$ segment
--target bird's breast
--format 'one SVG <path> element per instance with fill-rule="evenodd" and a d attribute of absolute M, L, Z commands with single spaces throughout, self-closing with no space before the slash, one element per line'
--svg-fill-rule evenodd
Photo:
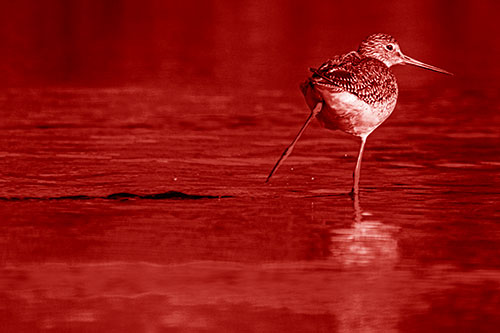
<path fill-rule="evenodd" d="M 303 90 L 307 103 L 312 110 L 318 102 L 323 102 L 323 106 L 317 117 L 321 124 L 326 128 L 333 130 L 341 130 L 349 134 L 360 136 L 369 134 L 388 118 L 394 109 L 397 97 L 397 91 L 394 98 L 368 103 L 362 100 L 357 96 L 349 92 L 342 91 L 334 92 L 329 89 L 311 85 Z"/>

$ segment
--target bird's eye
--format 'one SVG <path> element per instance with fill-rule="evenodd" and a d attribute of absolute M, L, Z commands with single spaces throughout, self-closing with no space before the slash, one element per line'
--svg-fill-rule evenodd
<path fill-rule="evenodd" d="M 393 49 L 393 45 L 391 44 L 389 44 L 385 47 L 389 50 L 392 51 Z"/>

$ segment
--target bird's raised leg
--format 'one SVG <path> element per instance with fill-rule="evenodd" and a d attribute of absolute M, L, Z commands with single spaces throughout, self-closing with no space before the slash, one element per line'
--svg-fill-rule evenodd
<path fill-rule="evenodd" d="M 296 143 L 299 139 L 307 127 L 317 114 L 321 111 L 323 104 L 324 103 L 320 102 L 316 104 L 316 105 L 298 133 L 295 138 L 289 146 L 284 151 L 271 171 L 265 182 L 267 183 L 280 166 L 291 153 Z"/>
<path fill-rule="evenodd" d="M 351 191 L 351 195 L 358 195 L 359 191 L 359 187 L 360 171 L 362 158 L 365 145 L 368 135 L 363 135 L 365 136 L 361 136 L 361 143 L 359 152 L 356 165 L 353 174 L 353 186 Z"/>

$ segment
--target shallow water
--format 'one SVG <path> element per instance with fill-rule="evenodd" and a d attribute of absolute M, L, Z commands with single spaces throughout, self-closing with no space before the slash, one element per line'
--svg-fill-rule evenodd
<path fill-rule="evenodd" d="M 277 331 L 303 332 L 398 331 L 493 330 L 499 325 L 500 283 L 498 188 L 498 109 L 485 109 L 480 119 L 466 109 L 490 97 L 479 91 L 403 92 L 395 114 L 369 138 L 363 166 L 359 201 L 348 197 L 358 141 L 347 135 L 322 129 L 316 123 L 307 131 L 290 158 L 267 185 L 262 181 L 307 114 L 304 105 L 289 101 L 286 91 L 255 91 L 259 99 L 240 107 L 247 94 L 243 90 L 229 95 L 198 90 L 175 95 L 170 91 L 147 87 L 130 89 L 75 89 L 9 90 L 1 95 L 5 118 L 0 141 L 2 184 L 0 191 L 2 275 L 2 324 L 5 331 L 100 331 L 114 329 L 125 331 Z M 183 197 L 181 193 L 211 197 Z M 175 195 L 160 195 L 169 191 L 181 192 Z"/>
<path fill-rule="evenodd" d="M 314 1 L 292 4 L 283 0 L 195 2 L 142 1 L 75 2 L 13 2 L 0 12 L 0 38 L 5 51 L 0 53 L 0 332 L 496 332 L 500 324 L 500 215 L 499 208 L 500 133 L 497 44 L 483 31 L 494 31 L 497 11 L 493 1 L 477 4 L 462 2 L 452 5 L 432 1 L 380 2 L 351 3 Z M 450 77 L 409 67 L 394 68 L 401 90 L 395 113 L 368 138 L 362 167 L 360 196 L 354 200 L 349 195 L 359 142 L 349 135 L 322 129 L 316 121 L 307 129 L 292 154 L 267 185 L 263 180 L 309 114 L 297 86 L 308 74 L 307 67 L 316 66 L 332 55 L 353 49 L 364 35 L 380 31 L 395 34 L 407 54 L 456 73 Z"/>

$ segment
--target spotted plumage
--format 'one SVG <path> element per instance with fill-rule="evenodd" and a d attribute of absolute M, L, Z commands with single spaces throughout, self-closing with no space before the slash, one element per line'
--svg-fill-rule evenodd
<path fill-rule="evenodd" d="M 352 52 L 345 55 L 336 57 L 328 61 L 317 69 L 311 68 L 312 75 L 308 80 L 314 85 L 321 86 L 329 90 L 333 93 L 343 91 L 356 95 L 359 99 L 371 105 L 391 101 L 397 97 L 398 90 L 395 76 L 387 66 L 382 62 L 373 58 L 363 58 L 356 52 Z"/>
<path fill-rule="evenodd" d="M 311 69 L 312 75 L 300 86 L 307 104 L 311 110 L 311 114 L 293 141 L 284 152 L 270 173 L 266 181 L 270 179 L 279 166 L 290 154 L 298 140 L 313 118 L 317 118 L 324 127 L 333 130 L 339 130 L 361 138 L 361 145 L 355 169 L 352 193 L 358 193 L 359 174 L 362 156 L 366 139 L 374 130 L 388 118 L 395 108 L 398 95 L 398 89 L 396 78 L 389 67 L 399 64 L 411 64 L 431 70 L 447 74 L 451 73 L 403 55 L 397 42 L 392 36 L 385 34 L 373 34 L 362 41 L 357 51 L 353 51 L 332 58 L 316 69 Z"/>

